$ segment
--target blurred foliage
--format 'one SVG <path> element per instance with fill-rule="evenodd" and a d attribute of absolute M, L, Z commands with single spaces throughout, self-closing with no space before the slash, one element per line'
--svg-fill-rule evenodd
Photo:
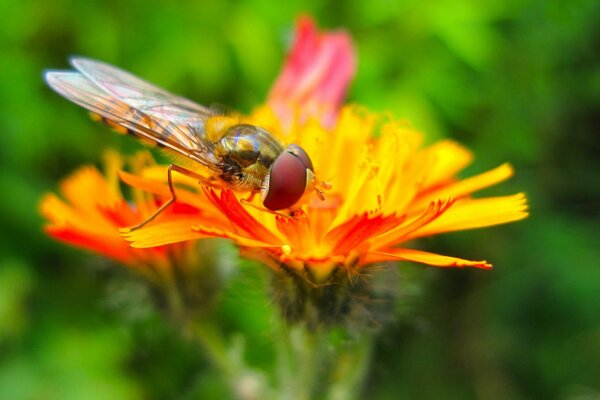
<path fill-rule="evenodd" d="M 423 243 L 437 252 L 493 261 L 494 271 L 428 269 L 402 264 L 398 290 L 410 295 L 412 303 L 399 309 L 399 322 L 384 329 L 367 386 L 371 398 L 563 398 L 600 398 L 600 267 L 599 263 L 600 141 L 597 129 L 600 118 L 600 5 L 596 0 L 552 1 L 533 0 L 490 2 L 444 0 L 425 3 L 416 0 L 369 2 L 354 0 L 341 3 L 310 0 L 275 3 L 270 1 L 132 2 L 56 0 L 52 2 L 0 0 L 3 22 L 0 26 L 0 185 L 4 194 L 0 198 L 0 399 L 215 398 L 226 393 L 203 359 L 145 304 L 146 296 L 134 290 L 136 279 L 92 256 L 55 243 L 43 235 L 36 204 L 42 193 L 54 189 L 61 178 L 80 164 L 99 163 L 102 148 L 115 147 L 127 152 L 139 146 L 90 122 L 82 110 L 51 92 L 41 79 L 42 69 L 67 67 L 68 55 L 79 54 L 108 61 L 169 89 L 206 104 L 221 103 L 246 111 L 261 103 L 282 62 L 296 15 L 310 13 L 325 27 L 346 27 L 353 35 L 359 55 L 359 69 L 349 100 L 408 119 L 433 139 L 452 136 L 470 146 L 478 157 L 470 172 L 481 171 L 509 160 L 517 168 L 516 178 L 491 193 L 526 191 L 531 200 L 532 217 L 516 225 L 448 235 Z M 229 289 L 219 313 L 233 331 L 242 330 L 250 337 L 249 358 L 257 366 L 271 362 L 269 294 L 261 291 L 265 278 L 257 265 L 244 265 Z M 414 275 L 428 283 L 419 289 L 405 281 Z M 120 298 L 115 286 L 131 295 Z"/>

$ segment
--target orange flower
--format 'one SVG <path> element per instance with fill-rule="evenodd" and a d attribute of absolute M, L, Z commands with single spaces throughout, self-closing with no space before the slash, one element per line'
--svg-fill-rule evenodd
<path fill-rule="evenodd" d="M 527 216 L 525 195 L 521 194 L 509 196 L 474 199 L 470 194 L 509 178 L 514 171 L 507 163 L 485 173 L 460 181 L 455 175 L 471 162 L 472 154 L 457 143 L 448 140 L 422 147 L 422 135 L 405 124 L 353 107 L 344 107 L 333 130 L 315 120 L 292 126 L 291 134 L 286 136 L 276 130 L 282 140 L 299 144 L 310 154 L 317 173 L 332 185 L 325 201 L 314 198 L 288 216 L 278 215 L 243 205 L 240 201 L 241 196 L 230 190 L 216 190 L 203 187 L 187 178 L 186 188 L 177 189 L 179 201 L 197 209 L 198 214 L 184 218 L 163 218 L 124 235 L 134 247 L 141 248 L 209 237 L 224 237 L 235 241 L 246 255 L 259 259 L 276 269 L 282 264 L 299 271 L 308 270 L 317 281 L 324 280 L 336 266 L 355 270 L 376 261 L 407 260 L 442 267 L 472 267 L 491 268 L 486 261 L 472 261 L 406 248 L 400 245 L 413 239 L 445 232 L 484 227 L 518 220 Z M 122 174 L 123 180 L 132 186 L 158 194 L 169 195 L 165 182 L 166 170 L 153 168 L 143 176 Z M 252 115 L 252 123 L 273 128 L 280 123 L 266 107 Z"/>
<path fill-rule="evenodd" d="M 296 143 L 305 149 L 312 159 L 316 173 L 332 187 L 324 201 L 315 197 L 289 215 L 278 215 L 243 205 L 240 201 L 241 196 L 229 190 L 213 190 L 182 176 L 186 186 L 177 190 L 179 201 L 195 208 L 198 214 L 187 218 L 163 218 L 124 235 L 137 249 L 209 237 L 224 237 L 235 241 L 246 255 L 260 260 L 277 270 L 284 265 L 292 270 L 308 272 L 315 281 L 324 281 L 338 266 L 353 271 L 372 263 L 391 260 L 412 261 L 440 267 L 492 267 L 485 261 L 472 261 L 408 248 L 403 244 L 418 238 L 445 232 L 484 227 L 518 220 L 527 217 L 525 194 L 477 199 L 470 197 L 473 193 L 509 178 L 514 173 L 508 163 L 471 178 L 459 180 L 456 175 L 472 161 L 472 154 L 457 143 L 447 140 L 423 147 L 423 136 L 405 123 L 352 106 L 338 108 L 354 71 L 355 58 L 350 38 L 345 32 L 320 34 L 308 17 L 299 20 L 293 49 L 269 96 L 268 106 L 259 108 L 247 122 L 266 128 L 285 143 Z M 141 176 L 122 174 L 123 181 L 134 187 L 165 196 L 169 193 L 165 182 L 166 170 L 153 168 Z"/>
<path fill-rule="evenodd" d="M 492 267 L 485 261 L 472 261 L 408 248 L 406 243 L 418 238 L 445 232 L 484 227 L 518 220 L 528 216 L 524 194 L 485 198 L 472 198 L 473 193 L 509 178 L 514 172 L 507 163 L 485 173 L 461 181 L 457 176 L 472 160 L 472 154 L 457 143 L 447 140 L 423 147 L 423 136 L 405 123 L 353 106 L 339 107 L 355 68 L 355 57 L 349 36 L 343 32 L 319 34 L 310 19 L 302 18 L 298 24 L 296 40 L 290 56 L 272 90 L 267 105 L 255 111 L 245 122 L 265 128 L 284 143 L 297 143 L 309 154 L 319 178 L 332 185 L 324 200 L 314 197 L 287 215 L 260 210 L 260 200 L 254 199 L 254 207 L 241 203 L 240 199 L 247 196 L 230 190 L 209 188 L 188 177 L 175 174 L 177 200 L 172 207 L 144 227 L 122 234 L 135 249 L 129 249 L 115 233 L 118 227 L 133 225 L 151 214 L 152 201 L 136 201 L 133 207 L 124 202 L 116 190 L 103 183 L 98 173 L 88 168 L 64 184 L 63 190 L 72 207 L 51 195 L 44 200 L 42 210 L 51 223 L 48 230 L 53 236 L 102 253 L 129 264 L 161 254 L 161 246 L 212 237 L 228 238 L 237 243 L 245 255 L 260 260 L 276 270 L 283 268 L 309 274 L 312 281 L 323 282 L 338 268 L 355 271 L 375 262 L 394 260 L 412 261 L 440 267 Z M 135 188 L 134 193 L 150 192 L 164 201 L 170 197 L 165 166 L 151 166 L 131 173 L 121 172 L 122 181 Z"/>
<path fill-rule="evenodd" d="M 149 249 L 136 249 L 129 246 L 119 234 L 119 228 L 138 223 L 146 219 L 160 203 L 147 193 L 132 189 L 133 202 L 128 202 L 123 198 L 119 186 L 118 172 L 122 166 L 122 161 L 116 153 L 110 151 L 106 156 L 106 174 L 104 175 L 93 166 L 82 167 L 61 183 L 60 191 L 64 200 L 52 193 L 44 195 L 40 203 L 40 210 L 48 222 L 45 229 L 48 234 L 61 241 L 96 252 L 116 261 L 131 267 L 150 277 L 155 269 L 170 266 L 174 260 L 182 256 L 189 245 L 180 245 L 169 248 L 163 247 L 156 247 Z M 133 161 L 136 170 L 142 170 L 151 160 L 147 153 L 140 153 Z M 165 212 L 165 218 L 184 215 L 190 211 L 180 205 Z"/>

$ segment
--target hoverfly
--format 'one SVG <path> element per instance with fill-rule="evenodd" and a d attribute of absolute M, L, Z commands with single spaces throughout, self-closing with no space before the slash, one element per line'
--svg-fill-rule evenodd
<path fill-rule="evenodd" d="M 258 126 L 242 123 L 237 118 L 228 118 L 214 110 L 168 92 L 116 67 L 97 61 L 75 56 L 70 61 L 75 71 L 45 71 L 45 80 L 51 88 L 64 97 L 90 111 L 94 117 L 122 133 L 126 133 L 151 142 L 175 154 L 207 167 L 212 172 L 210 178 L 235 191 L 250 192 L 250 196 L 260 192 L 263 206 L 270 211 L 291 209 L 314 189 L 321 199 L 325 197 L 319 187 L 326 188 L 326 184 L 315 179 L 313 164 L 307 153 L 299 145 L 291 144 L 285 147 L 268 131 Z M 132 229 L 138 228 L 149 222 L 175 201 L 176 197 L 171 175 L 175 171 L 195 178 L 206 183 L 206 177 L 182 167 L 171 164 L 168 170 L 168 182 L 172 198 L 165 203 L 147 220 Z"/>

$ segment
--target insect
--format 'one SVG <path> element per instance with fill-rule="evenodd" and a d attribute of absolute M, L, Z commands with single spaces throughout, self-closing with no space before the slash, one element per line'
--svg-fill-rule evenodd
<path fill-rule="evenodd" d="M 299 145 L 291 144 L 286 147 L 268 131 L 258 126 L 240 122 L 239 118 L 231 117 L 166 91 L 114 66 L 101 62 L 81 57 L 72 57 L 70 61 L 75 71 L 45 71 L 45 80 L 52 89 L 64 97 L 90 111 L 92 116 L 117 130 L 155 144 L 170 152 L 207 167 L 211 173 L 211 179 L 220 182 L 221 186 L 240 192 L 250 192 L 250 197 L 260 193 L 264 208 L 273 211 L 289 209 L 302 202 L 313 190 L 323 200 L 324 195 L 321 189 L 327 189 L 327 183 L 316 180 L 312 161 L 308 155 Z M 172 198 L 163 204 L 150 218 L 132 229 L 137 229 L 149 222 L 177 199 L 172 179 L 173 170 L 207 183 L 207 178 L 195 172 L 172 163 L 168 170 L 168 182 Z"/>

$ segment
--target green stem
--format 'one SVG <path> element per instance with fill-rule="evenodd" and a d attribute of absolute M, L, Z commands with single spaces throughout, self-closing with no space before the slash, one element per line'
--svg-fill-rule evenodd
<path fill-rule="evenodd" d="M 227 347 L 222 339 L 223 335 L 218 332 L 216 327 L 206 318 L 196 321 L 190 314 L 181 295 L 172 271 L 167 270 L 163 275 L 167 300 L 171 314 L 174 320 L 183 327 L 185 333 L 193 338 L 207 353 L 212 362 L 223 372 L 230 376 L 233 373 L 227 359 Z"/>
<path fill-rule="evenodd" d="M 341 351 L 337 358 L 336 366 L 333 371 L 331 382 L 329 386 L 326 398 L 329 400 L 340 400 L 345 399 L 360 398 L 361 389 L 364 383 L 371 362 L 371 358 L 374 345 L 374 338 L 370 335 L 366 335 Z"/>
<path fill-rule="evenodd" d="M 226 380 L 235 396 L 241 400 L 252 399 L 265 399 L 269 391 L 264 376 L 247 365 L 244 359 L 244 344 L 242 340 L 234 341 L 232 345 L 225 340 L 225 335 L 214 322 L 214 315 L 207 314 L 199 315 L 194 315 L 188 310 L 174 279 L 168 279 L 173 277 L 172 274 L 165 274 L 165 286 L 168 305 L 171 315 L 177 324 L 182 327 L 184 334 L 192 339 L 203 351 Z"/>
<path fill-rule="evenodd" d="M 299 329 L 294 332 L 296 336 L 292 338 L 295 352 L 298 354 L 298 374 L 297 378 L 298 390 L 298 400 L 307 400 L 313 397 L 313 393 L 315 389 L 315 385 L 318 366 L 315 362 L 317 358 L 316 349 L 318 341 L 317 335 L 304 329 Z"/>
<path fill-rule="evenodd" d="M 323 384 L 327 379 L 327 367 L 331 355 L 328 349 L 328 331 L 311 331 L 302 326 L 294 326 L 280 329 L 280 335 L 277 339 L 277 375 L 279 379 L 278 384 L 278 399 L 303 400 L 318 398 Z"/>
<path fill-rule="evenodd" d="M 227 346 L 223 339 L 223 336 L 213 324 L 205 318 L 200 321 L 196 321 L 188 320 L 186 329 L 205 352 L 215 367 L 217 367 L 228 379 L 232 379 L 240 373 L 231 362 L 227 349 Z"/>
<path fill-rule="evenodd" d="M 334 339 L 331 330 L 321 329 L 314 331 L 301 326 L 296 326 L 286 330 L 282 328 L 277 348 L 278 364 L 278 394 L 277 399 L 302 400 L 316 399 L 343 400 L 355 398 L 360 398 L 361 388 L 369 368 L 374 340 L 373 336 L 368 334 L 354 340 L 346 339 Z"/>
<path fill-rule="evenodd" d="M 182 323 L 185 321 L 187 312 L 186 311 L 184 302 L 172 272 L 170 269 L 165 268 L 160 271 L 165 292 L 167 302 L 171 316 L 177 323 Z"/>
<path fill-rule="evenodd" d="M 278 385 L 277 386 L 280 392 L 289 388 L 294 388 L 297 383 L 294 371 L 294 365 L 297 365 L 296 358 L 292 348 L 290 337 L 290 329 L 281 319 L 276 322 L 278 324 L 276 332 L 277 336 L 275 341 L 276 359 L 276 377 Z"/>

